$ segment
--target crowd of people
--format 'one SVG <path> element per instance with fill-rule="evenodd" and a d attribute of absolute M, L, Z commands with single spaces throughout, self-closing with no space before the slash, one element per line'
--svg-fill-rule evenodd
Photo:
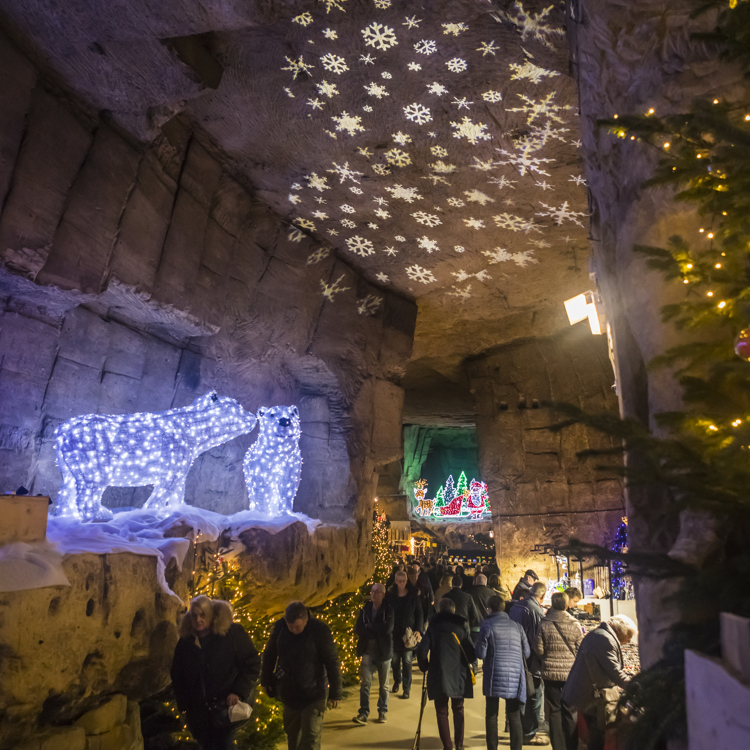
<path fill-rule="evenodd" d="M 355 623 L 360 682 L 360 707 L 353 723 L 364 726 L 369 722 L 372 683 L 378 675 L 377 723 L 386 723 L 390 695 L 411 699 L 413 657 L 425 676 L 426 697 L 433 702 L 443 750 L 464 748 L 464 702 L 473 697 L 478 665 L 481 659 L 487 749 L 498 750 L 500 699 L 504 701 L 511 750 L 521 750 L 523 745 L 552 746 L 552 750 L 578 750 L 578 714 L 587 726 L 587 750 L 603 750 L 606 726 L 613 720 L 620 689 L 628 683 L 621 647 L 636 636 L 636 625 L 627 616 L 615 615 L 585 637 L 579 622 L 571 613 L 583 596 L 577 587 L 553 593 L 549 609 L 542 607 L 548 589 L 532 569 L 525 572 L 511 593 L 500 584 L 496 566 L 479 566 L 472 572 L 434 560 L 398 560 L 386 584 L 374 583 Z M 229 604 L 202 596 L 194 599 L 183 620 L 171 673 L 180 712 L 186 712 L 188 726 L 203 750 L 225 750 L 231 746 L 235 725 L 228 721 L 226 713 L 250 695 L 258 679 L 268 695 L 281 701 L 289 750 L 319 750 L 324 713 L 343 698 L 338 654 L 330 629 L 300 601 L 292 602 L 275 625 L 261 657 L 242 627 L 233 622 Z"/>

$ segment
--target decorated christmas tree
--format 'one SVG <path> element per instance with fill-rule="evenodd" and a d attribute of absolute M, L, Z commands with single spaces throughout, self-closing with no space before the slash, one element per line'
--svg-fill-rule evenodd
<path fill-rule="evenodd" d="M 446 503 L 443 487 L 440 487 L 436 495 L 435 499 L 434 508 L 438 508 L 443 507 Z"/>
<path fill-rule="evenodd" d="M 444 491 L 444 497 L 445 503 L 450 503 L 453 498 L 454 498 L 456 493 L 454 480 L 451 474 L 447 480 L 445 484 Z"/>
<path fill-rule="evenodd" d="M 466 477 L 465 472 L 462 471 L 459 477 L 458 483 L 456 489 L 456 495 L 463 495 L 468 494 L 468 482 Z"/>

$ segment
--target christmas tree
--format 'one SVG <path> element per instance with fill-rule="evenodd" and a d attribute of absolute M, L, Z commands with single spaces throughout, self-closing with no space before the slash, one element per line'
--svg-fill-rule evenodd
<path fill-rule="evenodd" d="M 611 595 L 614 599 L 618 599 L 622 600 L 628 598 L 628 587 L 626 583 L 623 562 L 619 559 L 613 559 L 610 564 Z M 628 534 L 627 518 L 625 516 L 618 528 L 615 539 L 610 546 L 611 550 L 618 553 L 626 553 L 628 550 L 628 544 L 627 540 Z"/>
<path fill-rule="evenodd" d="M 444 493 L 444 499 L 446 504 L 451 502 L 455 496 L 456 492 L 453 476 L 450 474 L 445 484 Z"/>
<path fill-rule="evenodd" d="M 433 508 L 438 508 L 442 507 L 446 505 L 446 501 L 444 493 L 443 487 L 440 487 L 437 492 Z"/>
<path fill-rule="evenodd" d="M 456 495 L 463 495 L 468 494 L 468 482 L 466 477 L 465 472 L 462 471 L 459 477 L 458 483 L 456 489 Z"/>

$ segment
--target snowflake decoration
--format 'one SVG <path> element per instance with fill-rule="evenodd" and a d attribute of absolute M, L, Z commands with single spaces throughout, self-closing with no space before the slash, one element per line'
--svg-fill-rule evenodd
<path fill-rule="evenodd" d="M 549 190 L 554 190 L 554 186 L 553 186 L 545 181 L 543 181 L 538 183 L 537 182 L 537 186 L 544 191 Z"/>
<path fill-rule="evenodd" d="M 328 234 L 331 236 L 337 236 L 339 232 L 338 231 L 337 229 L 333 228 L 327 230 L 327 234 Z"/>
<path fill-rule="evenodd" d="M 506 176 L 502 175 L 503 176 L 490 178 L 488 182 L 496 185 L 498 189 L 502 189 L 508 187 L 511 189 L 516 189 L 512 186 L 517 182 L 512 180 L 509 180 Z"/>
<path fill-rule="evenodd" d="M 309 12 L 305 12 L 293 18 L 291 22 L 297 23 L 305 27 L 312 23 L 313 23 L 313 18 Z"/>
<path fill-rule="evenodd" d="M 373 222 L 371 222 L 367 224 L 367 227 L 372 230 L 377 230 L 379 225 Z"/>
<path fill-rule="evenodd" d="M 300 242 L 303 238 L 305 236 L 301 230 L 295 227 L 290 227 L 290 230 L 287 236 L 290 241 L 295 242 Z"/>
<path fill-rule="evenodd" d="M 350 214 L 355 213 L 355 210 L 351 205 L 347 204 L 342 204 L 342 205 L 338 207 L 344 212 Z"/>
<path fill-rule="evenodd" d="M 418 194 L 417 188 L 412 187 L 406 188 L 398 184 L 397 184 L 392 187 L 387 187 L 385 188 L 391 195 L 395 199 L 400 199 L 412 204 L 413 200 L 422 200 L 422 196 Z"/>
<path fill-rule="evenodd" d="M 464 23 L 442 23 L 443 30 L 443 34 L 446 35 L 451 34 L 449 35 L 458 36 L 462 32 L 468 30 L 469 27 Z"/>
<path fill-rule="evenodd" d="M 470 218 L 468 219 L 464 219 L 464 222 L 467 227 L 476 229 L 477 230 L 485 228 L 484 221 L 478 219 Z"/>
<path fill-rule="evenodd" d="M 566 220 L 583 227 L 583 224 L 578 217 L 586 217 L 590 214 L 583 212 L 576 212 L 571 210 L 568 205 L 568 201 L 564 201 L 563 204 L 556 208 L 540 202 L 540 205 L 548 210 L 535 213 L 539 216 L 552 218 L 555 224 L 559 226 Z"/>
<path fill-rule="evenodd" d="M 414 48 L 417 53 L 425 55 L 430 55 L 437 52 L 436 42 L 432 40 L 421 40 L 414 44 Z"/>
<path fill-rule="evenodd" d="M 443 162 L 441 159 L 436 162 L 429 165 L 432 171 L 441 174 L 449 174 L 455 172 L 457 168 L 455 165 L 448 164 Z"/>
<path fill-rule="evenodd" d="M 436 241 L 430 239 L 423 235 L 422 237 L 418 239 L 418 246 L 423 249 L 427 250 L 428 254 L 432 254 L 440 249 Z"/>
<path fill-rule="evenodd" d="M 374 153 L 370 151 L 369 147 L 358 147 L 357 152 L 364 157 L 369 159 L 373 154 Z"/>
<path fill-rule="evenodd" d="M 519 80 L 524 79 L 528 80 L 532 83 L 537 84 L 541 83 L 542 79 L 561 75 L 556 71 L 552 71 L 539 67 L 528 61 L 523 64 L 513 63 L 509 65 L 511 72 L 511 80 Z"/>
<path fill-rule="evenodd" d="M 384 205 L 388 205 L 388 200 L 384 199 L 384 198 L 379 196 L 373 199 L 373 202 L 377 202 L 376 203 L 381 206 Z"/>
<path fill-rule="evenodd" d="M 434 156 L 442 158 L 448 156 L 448 151 L 441 146 L 437 145 L 429 148 L 431 152 Z"/>
<path fill-rule="evenodd" d="M 333 116 L 332 119 L 336 124 L 336 131 L 346 131 L 350 136 L 354 136 L 358 132 L 364 132 L 365 128 L 361 124 L 361 116 L 350 116 L 347 112 L 343 112 L 339 117 Z"/>
<path fill-rule="evenodd" d="M 448 89 L 441 84 L 437 82 L 433 82 L 432 84 L 427 85 L 428 93 L 437 94 L 435 95 L 441 96 L 446 93 L 448 93 Z"/>
<path fill-rule="evenodd" d="M 489 264 L 494 264 L 502 262 L 512 261 L 521 267 L 525 267 L 530 263 L 538 263 L 538 259 L 533 257 L 533 250 L 528 250 L 523 252 L 509 253 L 506 249 L 497 247 L 493 250 L 483 251 L 483 255 L 487 256 Z"/>
<path fill-rule="evenodd" d="M 465 251 L 465 247 L 460 245 L 455 245 L 454 247 L 454 251 L 458 253 L 464 253 Z"/>
<path fill-rule="evenodd" d="M 500 48 L 495 46 L 494 40 L 489 42 L 480 42 L 480 47 L 475 50 L 481 52 L 483 57 L 490 53 L 493 57 L 497 54 L 496 53 Z"/>
<path fill-rule="evenodd" d="M 464 194 L 469 202 L 477 202 L 483 206 L 490 202 L 494 202 L 494 199 L 493 199 L 480 191 L 473 189 L 470 191 L 464 191 Z"/>
<path fill-rule="evenodd" d="M 565 142 L 564 134 L 569 132 L 569 128 L 557 128 L 548 120 L 543 127 L 536 126 L 532 128 L 530 132 L 523 137 L 518 139 L 517 143 L 520 148 L 526 150 L 529 154 L 546 146 L 549 141 L 554 140 Z"/>
<path fill-rule="evenodd" d="M 398 43 L 394 30 L 388 26 L 374 22 L 360 32 L 364 38 L 365 44 L 379 50 L 386 50 Z"/>
<path fill-rule="evenodd" d="M 534 240 L 529 240 L 530 243 L 535 245 L 537 247 L 542 248 L 546 248 L 551 247 L 551 244 L 544 240 L 540 239 L 536 239 Z"/>
<path fill-rule="evenodd" d="M 391 214 L 387 211 L 384 209 L 380 208 L 375 210 L 375 215 L 379 217 L 381 219 L 386 219 L 390 218 Z"/>
<path fill-rule="evenodd" d="M 292 190 L 301 190 L 303 186 L 300 183 L 296 182 L 292 184 L 290 188 Z"/>
<path fill-rule="evenodd" d="M 287 56 L 285 58 L 289 66 L 280 69 L 283 71 L 290 71 L 293 75 L 293 80 L 296 79 L 299 74 L 303 74 L 310 75 L 310 72 L 314 66 L 305 63 L 301 54 L 297 60 L 295 60 Z"/>
<path fill-rule="evenodd" d="M 298 195 L 290 193 L 288 196 L 288 200 L 293 204 L 297 204 L 301 201 L 301 197 Z"/>
<path fill-rule="evenodd" d="M 321 95 L 324 95 L 330 98 L 334 96 L 339 94 L 339 92 L 336 85 L 323 80 L 321 83 L 315 84 L 318 91 Z"/>
<path fill-rule="evenodd" d="M 324 211 L 320 210 L 316 210 L 316 211 L 312 213 L 312 216 L 322 221 L 327 219 L 329 217 L 328 216 Z"/>
<path fill-rule="evenodd" d="M 390 7 L 391 5 L 391 0 L 374 0 L 374 2 L 376 9 L 386 9 Z"/>
<path fill-rule="evenodd" d="M 384 250 L 385 254 L 389 255 L 390 256 L 394 256 L 396 255 L 398 251 L 392 246 L 387 246 Z"/>
<path fill-rule="evenodd" d="M 308 105 L 313 107 L 314 110 L 321 109 L 322 109 L 323 105 L 323 103 L 320 99 L 316 98 L 314 99 L 308 99 L 307 103 Z"/>
<path fill-rule="evenodd" d="M 492 159 L 484 161 L 474 157 L 475 164 L 469 165 L 473 168 L 482 171 L 490 171 L 494 166 Z"/>
<path fill-rule="evenodd" d="M 421 177 L 421 179 L 430 180 L 434 186 L 438 184 L 444 184 L 448 186 L 452 185 L 446 180 L 446 178 L 441 175 L 434 173 L 432 173 L 425 176 Z"/>
<path fill-rule="evenodd" d="M 461 123 L 451 122 L 451 126 L 457 130 L 453 134 L 453 138 L 466 138 L 472 145 L 476 145 L 479 140 L 489 140 L 492 135 L 484 132 L 488 126 L 480 122 L 474 123 L 465 115 Z"/>
<path fill-rule="evenodd" d="M 454 97 L 452 104 L 457 105 L 459 110 L 463 108 L 469 109 L 469 107 L 475 102 L 469 102 L 466 97 L 460 98 Z"/>
<path fill-rule="evenodd" d="M 462 283 L 468 279 L 473 277 L 473 274 L 469 274 L 461 269 L 457 272 L 452 272 L 452 274 L 456 279 L 457 283 Z"/>
<path fill-rule="evenodd" d="M 312 265 L 318 263 L 329 256 L 331 251 L 331 247 L 327 246 L 322 246 L 316 250 L 309 255 L 307 261 L 307 265 Z"/>
<path fill-rule="evenodd" d="M 409 29 L 413 28 L 418 27 L 421 22 L 421 19 L 417 19 L 415 15 L 411 17 L 405 17 L 405 22 L 401 25 L 407 26 Z"/>
<path fill-rule="evenodd" d="M 437 215 L 426 213 L 422 211 L 419 211 L 411 214 L 416 220 L 418 222 L 432 228 L 443 223 Z"/>
<path fill-rule="evenodd" d="M 482 96 L 483 100 L 492 103 L 496 103 L 502 100 L 502 93 L 492 90 L 483 93 Z"/>
<path fill-rule="evenodd" d="M 574 175 L 569 178 L 568 182 L 573 182 L 578 186 L 582 186 L 588 185 L 584 177 L 580 175 Z"/>
<path fill-rule="evenodd" d="M 358 302 L 357 310 L 360 315 L 366 315 L 370 316 L 377 312 L 383 302 L 383 298 L 373 294 L 369 294 Z M 384 281 L 388 281 L 387 275 Z M 385 274 L 380 274 L 377 276 L 384 275 Z"/>
<path fill-rule="evenodd" d="M 358 235 L 353 236 L 353 237 L 346 239 L 347 248 L 352 252 L 362 257 L 366 257 L 374 254 L 375 252 L 373 244 L 370 240 L 363 238 Z"/>
<path fill-rule="evenodd" d="M 533 14 L 526 11 L 521 2 L 514 3 L 515 17 L 508 15 L 508 19 L 520 29 L 522 42 L 532 38 L 551 48 L 553 47 L 550 38 L 564 35 L 564 28 L 551 26 L 548 22 L 550 13 L 555 9 L 552 4 L 537 14 Z"/>
<path fill-rule="evenodd" d="M 436 278 L 431 271 L 416 264 L 406 267 L 405 270 L 411 280 L 426 284 L 436 281 Z"/>
<path fill-rule="evenodd" d="M 457 57 L 450 60 L 445 63 L 448 68 L 451 72 L 456 73 L 464 72 L 467 68 L 467 64 L 465 60 Z"/>
<path fill-rule="evenodd" d="M 360 55 L 359 61 L 364 63 L 367 64 L 374 64 L 377 58 L 376 58 L 369 54 L 365 55 Z"/>
<path fill-rule="evenodd" d="M 327 202 L 321 197 L 316 197 L 315 200 L 317 202 L 320 204 L 324 204 Z"/>
<path fill-rule="evenodd" d="M 369 96 L 374 96 L 380 99 L 385 96 L 389 96 L 389 92 L 382 85 L 375 83 L 370 83 L 364 86 Z"/>
<path fill-rule="evenodd" d="M 408 153 L 395 148 L 385 151 L 385 157 L 390 164 L 399 167 L 403 167 L 411 164 L 411 159 Z"/>
<path fill-rule="evenodd" d="M 353 193 L 358 194 L 362 194 L 363 190 L 355 186 L 349 186 L 349 190 Z"/>
<path fill-rule="evenodd" d="M 284 90 L 290 98 L 295 98 L 295 96 L 291 90 L 287 87 L 285 87 Z"/>
<path fill-rule="evenodd" d="M 351 180 L 352 182 L 359 183 L 358 177 L 364 176 L 362 172 L 357 171 L 350 169 L 347 160 L 342 167 L 335 162 L 332 161 L 333 169 L 326 170 L 331 173 L 335 173 L 338 175 L 341 185 L 347 180 Z"/>
<path fill-rule="evenodd" d="M 329 300 L 327 301 L 333 302 L 336 294 L 350 289 L 350 287 L 345 287 L 341 285 L 345 278 L 343 274 L 332 284 L 328 284 L 321 279 L 320 282 L 322 290 L 322 296 Z"/>
<path fill-rule="evenodd" d="M 371 106 L 367 105 L 366 105 L 362 107 L 363 111 L 368 112 L 368 113 L 373 111 L 373 109 Z"/>
<path fill-rule="evenodd" d="M 385 79 L 390 79 L 392 78 L 392 74 L 387 71 L 383 71 L 382 73 L 381 71 L 381 77 Z"/>
<path fill-rule="evenodd" d="M 421 71 L 422 67 L 420 63 L 412 62 L 407 65 L 407 68 L 411 71 Z"/>
<path fill-rule="evenodd" d="M 372 168 L 375 173 L 382 176 L 390 174 L 391 172 L 390 168 L 386 165 L 380 164 L 372 164 Z"/>
<path fill-rule="evenodd" d="M 345 218 L 340 221 L 341 225 L 345 227 L 345 228 L 352 229 L 356 227 L 356 223 L 349 219 Z"/>
<path fill-rule="evenodd" d="M 323 131 L 333 139 L 337 139 L 337 135 L 334 131 L 328 130 L 327 129 Z"/>
<path fill-rule="evenodd" d="M 461 207 L 465 206 L 465 202 L 461 199 L 452 197 L 447 200 L 448 204 L 455 207 Z"/>
<path fill-rule="evenodd" d="M 338 35 L 336 31 L 332 29 L 328 28 L 322 32 L 325 37 L 330 40 L 334 40 L 336 39 Z"/>
<path fill-rule="evenodd" d="M 389 279 L 388 275 L 382 272 L 381 272 L 377 274 L 376 275 L 376 279 L 382 283 L 386 283 L 390 280 Z"/>
<path fill-rule="evenodd" d="M 400 242 L 402 242 L 406 241 L 406 238 L 404 236 L 400 235 L 397 235 L 393 238 L 396 240 Z"/>
<path fill-rule="evenodd" d="M 447 292 L 447 296 L 453 296 L 458 298 L 464 301 L 471 297 L 472 292 L 471 291 L 472 288 L 470 284 L 462 290 L 455 286 L 452 288 L 456 291 L 452 292 Z"/>
<path fill-rule="evenodd" d="M 304 178 L 307 182 L 307 186 L 320 192 L 326 190 L 331 188 L 327 183 L 327 178 L 324 176 L 319 177 L 314 171 L 311 175 L 307 176 Z"/>
<path fill-rule="evenodd" d="M 519 216 L 506 213 L 494 216 L 493 218 L 497 226 L 504 229 L 508 229 L 515 232 L 523 232 L 527 233 L 532 230 L 539 232 L 542 230 L 531 221 Z"/>
<path fill-rule="evenodd" d="M 556 94 L 555 92 L 551 92 L 547 96 L 537 102 L 524 94 L 517 94 L 523 100 L 523 104 L 519 107 L 506 109 L 509 112 L 521 112 L 525 114 L 527 124 L 532 126 L 537 118 L 545 117 L 552 121 L 562 124 L 564 124 L 561 114 L 563 111 L 575 109 L 572 105 L 560 105 L 554 104 L 553 100 Z"/>
<path fill-rule="evenodd" d="M 403 108 L 406 118 L 420 125 L 422 125 L 432 120 L 432 115 L 429 109 L 418 103 L 414 103 Z"/>
<path fill-rule="evenodd" d="M 523 151 L 520 153 L 511 153 L 503 149 L 497 149 L 506 159 L 497 162 L 498 165 L 510 165 L 517 169 L 520 175 L 524 176 L 527 172 L 534 173 L 546 176 L 550 176 L 548 172 L 544 170 L 542 164 L 554 162 L 554 159 L 531 157 L 527 152 Z"/>
<path fill-rule="evenodd" d="M 346 71 L 350 70 L 349 69 L 344 58 L 340 56 L 329 53 L 320 58 L 322 64 L 326 71 L 339 75 Z"/>
<path fill-rule="evenodd" d="M 576 140 L 569 142 L 576 148 L 581 148 L 582 146 L 582 141 L 580 140 Z"/>
<path fill-rule="evenodd" d="M 404 146 L 412 141 L 412 139 L 410 135 L 402 133 L 400 130 L 398 133 L 392 135 L 394 142 L 400 145 Z"/>

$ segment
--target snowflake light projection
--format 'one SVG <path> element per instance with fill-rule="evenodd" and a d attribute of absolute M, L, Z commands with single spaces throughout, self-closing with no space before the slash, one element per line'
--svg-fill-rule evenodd
<path fill-rule="evenodd" d="M 562 205 L 556 208 L 540 202 L 540 205 L 548 210 L 541 212 L 537 212 L 536 215 L 544 217 L 550 217 L 556 225 L 560 225 L 566 220 L 574 223 L 580 226 L 584 226 L 578 217 L 585 217 L 589 215 L 584 212 L 576 212 L 571 210 L 568 205 L 568 201 L 564 201 Z"/>
<path fill-rule="evenodd" d="M 316 250 L 309 255 L 307 261 L 307 265 L 311 265 L 316 264 L 320 262 L 325 258 L 329 257 L 332 248 L 328 246 L 322 246 Z"/>
<path fill-rule="evenodd" d="M 405 270 L 409 278 L 413 281 L 417 281 L 424 284 L 435 282 L 436 278 L 432 272 L 416 264 L 405 268 Z"/>
<path fill-rule="evenodd" d="M 480 48 L 477 48 L 476 51 L 481 52 L 483 57 L 487 56 L 487 54 L 491 54 L 493 57 L 497 54 L 495 53 L 501 49 L 495 46 L 494 40 L 489 42 L 481 42 Z"/>
<path fill-rule="evenodd" d="M 418 194 L 417 188 L 412 187 L 406 188 L 398 184 L 397 184 L 392 187 L 387 187 L 384 189 L 391 194 L 393 198 L 400 199 L 412 204 L 413 200 L 422 200 L 422 196 Z"/>
<path fill-rule="evenodd" d="M 144 507 L 150 509 L 163 509 L 183 502 L 188 471 L 199 454 L 252 430 L 256 422 L 255 415 L 244 410 L 237 401 L 210 391 L 188 406 L 155 413 L 140 413 L 121 415 L 104 415 L 92 414 L 75 417 L 59 425 L 55 431 L 55 444 L 58 466 L 64 479 L 55 504 L 54 514 L 88 520 L 107 520 L 113 514 L 100 503 L 106 487 L 132 487 L 153 485 L 154 489 Z"/>
<path fill-rule="evenodd" d="M 433 40 L 421 40 L 414 44 L 414 48 L 417 53 L 425 55 L 430 55 L 437 52 L 436 42 Z"/>
<path fill-rule="evenodd" d="M 531 231 L 541 232 L 541 228 L 533 222 L 519 216 L 507 213 L 503 213 L 492 217 L 498 227 L 511 230 L 515 232 L 519 232 L 523 231 L 527 234 Z"/>
<path fill-rule="evenodd" d="M 483 93 L 482 96 L 483 100 L 492 103 L 496 103 L 502 100 L 502 93 L 492 90 Z"/>
<path fill-rule="evenodd" d="M 432 120 L 432 115 L 429 109 L 418 103 L 413 103 L 404 107 L 403 108 L 404 114 L 406 118 L 420 125 L 424 124 Z"/>
<path fill-rule="evenodd" d="M 385 157 L 389 164 L 399 167 L 404 167 L 411 164 L 411 159 L 408 153 L 398 149 L 394 148 L 385 152 Z"/>
<path fill-rule="evenodd" d="M 293 79 L 296 79 L 299 74 L 303 74 L 310 75 L 310 72 L 314 66 L 305 63 L 301 55 L 296 60 L 287 56 L 285 58 L 289 66 L 280 69 L 283 71 L 290 71 L 293 75 Z"/>
<path fill-rule="evenodd" d="M 437 82 L 433 82 L 427 86 L 428 90 L 428 93 L 436 94 L 437 96 L 441 96 L 446 93 L 448 93 L 448 89 L 441 84 Z"/>
<path fill-rule="evenodd" d="M 381 85 L 373 82 L 364 86 L 369 96 L 374 96 L 380 99 L 386 96 L 389 96 L 389 92 Z"/>
<path fill-rule="evenodd" d="M 511 153 L 504 149 L 497 149 L 505 158 L 497 162 L 498 165 L 510 165 L 517 169 L 520 175 L 524 176 L 527 172 L 547 176 L 551 175 L 544 169 L 542 165 L 546 163 L 554 163 L 554 159 L 529 156 L 528 150 L 522 150 L 517 153 Z"/>
<path fill-rule="evenodd" d="M 433 227 L 442 224 L 442 222 L 438 216 L 421 211 L 410 214 L 416 219 L 416 221 L 429 227 Z"/>
<path fill-rule="evenodd" d="M 389 48 L 398 44 L 394 29 L 380 23 L 374 22 L 361 31 L 366 45 L 371 46 L 379 50 L 388 50 Z"/>
<path fill-rule="evenodd" d="M 562 113 L 575 108 L 570 105 L 558 105 L 553 102 L 556 93 L 552 92 L 538 102 L 524 94 L 517 94 L 524 101 L 520 107 L 510 108 L 505 111 L 510 112 L 522 112 L 526 117 L 526 123 L 531 126 L 538 118 L 545 117 L 552 121 L 563 124 Z"/>
<path fill-rule="evenodd" d="M 248 492 L 249 508 L 270 515 L 293 512 L 293 502 L 299 486 L 301 476 L 302 458 L 299 446 L 300 430 L 299 412 L 296 406 L 259 407 L 257 415 L 259 427 L 258 438 L 248 451 L 243 462 L 243 469 Z"/>
<path fill-rule="evenodd" d="M 535 84 L 539 84 L 543 78 L 548 78 L 562 75 L 557 71 L 552 71 L 539 67 L 528 61 L 522 65 L 517 63 L 511 63 L 509 67 L 511 71 L 511 80 L 515 80 L 526 79 Z"/>
<path fill-rule="evenodd" d="M 336 124 L 336 131 L 346 131 L 350 136 L 354 136 L 358 132 L 364 132 L 365 130 L 361 123 L 361 116 L 350 116 L 347 112 L 343 112 L 339 117 L 333 116 L 332 119 Z"/>
<path fill-rule="evenodd" d="M 491 509 L 489 501 L 488 488 L 486 483 L 473 479 L 468 483 L 466 477 L 465 472 L 461 472 L 457 485 L 450 475 L 444 486 L 439 488 L 435 498 L 431 500 L 427 498 L 427 482 L 423 479 L 415 483 L 415 505 L 414 512 L 424 518 L 447 520 L 470 520 L 474 521 L 485 518 L 491 518 Z"/>
<path fill-rule="evenodd" d="M 334 96 L 340 94 L 336 85 L 323 80 L 320 84 L 315 84 L 318 91 L 321 95 L 324 95 L 330 98 Z"/>
<path fill-rule="evenodd" d="M 340 56 L 330 53 L 328 53 L 320 58 L 321 63 L 327 72 L 331 72 L 340 76 L 343 72 L 350 70 L 344 58 Z"/>
<path fill-rule="evenodd" d="M 465 60 L 461 58 L 456 57 L 446 62 L 445 64 L 451 72 L 456 73 L 464 72 L 467 68 L 467 64 Z"/>
<path fill-rule="evenodd" d="M 483 206 L 489 203 L 494 202 L 494 199 L 488 196 L 484 193 L 478 190 L 474 189 L 470 191 L 464 191 L 464 195 L 467 197 L 467 201 L 472 202 L 476 202 Z"/>
<path fill-rule="evenodd" d="M 357 308 L 358 314 L 370 316 L 374 315 L 380 307 L 383 301 L 383 298 L 373 294 L 368 294 L 358 302 Z M 384 280 L 385 282 L 389 281 L 387 275 Z"/>
<path fill-rule="evenodd" d="M 362 257 L 366 257 L 375 253 L 373 243 L 369 240 L 358 235 L 351 237 L 346 240 L 347 248 L 354 253 Z"/>
<path fill-rule="evenodd" d="M 342 167 L 335 162 L 332 163 L 333 169 L 326 170 L 331 173 L 335 173 L 339 176 L 340 184 L 343 184 L 346 180 L 350 180 L 356 183 L 360 183 L 358 177 L 364 176 L 362 172 L 356 171 L 351 169 L 346 161 Z"/>
<path fill-rule="evenodd" d="M 324 280 L 320 280 L 322 296 L 332 303 L 336 294 L 349 290 L 351 287 L 344 287 L 342 284 L 346 276 L 341 275 L 336 281 L 330 284 L 325 282 Z"/>
<path fill-rule="evenodd" d="M 446 23 L 442 24 L 443 30 L 443 34 L 448 35 L 458 36 L 462 32 L 468 30 L 468 27 L 465 23 L 461 22 L 459 23 Z"/>
<path fill-rule="evenodd" d="M 513 7 L 516 15 L 507 14 L 507 18 L 520 29 L 522 42 L 532 38 L 552 48 L 551 38 L 564 36 L 564 27 L 560 26 L 553 26 L 548 23 L 550 14 L 554 9 L 553 4 L 536 14 L 525 11 L 522 3 L 516 2 Z"/>
<path fill-rule="evenodd" d="M 423 249 L 427 250 L 428 254 L 432 254 L 432 253 L 440 250 L 437 242 L 423 235 L 418 241 L 418 246 Z"/>
<path fill-rule="evenodd" d="M 487 125 L 480 123 L 474 123 L 465 115 L 460 123 L 451 122 L 451 126 L 457 130 L 453 134 L 453 138 L 466 138 L 472 145 L 476 145 L 479 140 L 488 140 L 492 137 L 489 133 L 483 132 L 487 129 Z"/>
<path fill-rule="evenodd" d="M 490 264 L 494 264 L 502 262 L 512 261 L 521 267 L 527 267 L 529 263 L 538 263 L 538 259 L 533 257 L 533 249 L 522 252 L 510 253 L 505 248 L 496 248 L 491 251 L 483 251 L 483 255 L 487 256 Z"/>

